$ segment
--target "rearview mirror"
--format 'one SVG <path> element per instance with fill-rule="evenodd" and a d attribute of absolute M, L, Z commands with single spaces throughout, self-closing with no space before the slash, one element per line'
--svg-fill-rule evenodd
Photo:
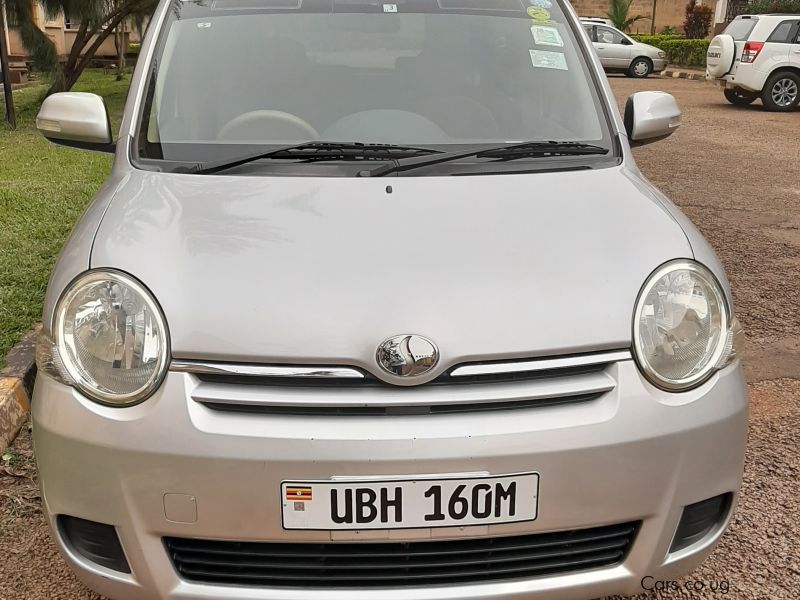
<path fill-rule="evenodd" d="M 681 119 L 681 112 L 673 96 L 665 92 L 651 91 L 645 91 L 633 94 L 627 100 L 624 113 L 624 123 L 628 137 L 632 145 L 642 145 L 656 141 L 670 135 L 679 127 Z"/>
<path fill-rule="evenodd" d="M 56 143 L 86 149 L 107 152 L 115 152 L 108 114 L 102 98 L 94 94 L 77 92 L 55 93 L 46 98 L 41 107 L 36 119 L 37 130 L 49 140 Z"/>

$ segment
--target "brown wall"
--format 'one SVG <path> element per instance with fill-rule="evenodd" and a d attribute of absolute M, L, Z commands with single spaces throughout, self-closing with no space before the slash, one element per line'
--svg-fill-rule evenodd
<path fill-rule="evenodd" d="M 63 17 L 57 16 L 52 19 L 47 18 L 38 3 L 35 7 L 34 17 L 37 24 L 54 44 L 58 57 L 65 58 L 69 53 L 78 31 L 65 29 Z M 24 57 L 28 55 L 22 44 L 17 31 L 9 29 L 9 37 L 10 55 Z M 95 55 L 101 58 L 116 58 L 117 54 L 113 34 L 105 40 Z M 131 32 L 126 34 L 128 41 L 139 41 L 138 33 Z"/>
<path fill-rule="evenodd" d="M 688 0 L 657 0 L 655 25 L 657 34 L 664 26 L 673 26 L 681 33 L 685 15 L 685 7 Z M 609 5 L 609 0 L 570 0 L 579 16 L 595 16 L 604 17 Z M 644 15 L 648 17 L 652 14 L 653 4 L 652 0 L 633 0 L 628 16 Z M 650 33 L 651 26 L 650 18 L 637 21 L 631 28 L 631 33 Z M 702 3 L 714 10 L 717 0 L 703 0 Z"/>

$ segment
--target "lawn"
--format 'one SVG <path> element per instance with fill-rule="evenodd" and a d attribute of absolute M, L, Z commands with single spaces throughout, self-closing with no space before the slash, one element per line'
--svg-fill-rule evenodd
<path fill-rule="evenodd" d="M 18 127 L 16 131 L 7 130 L 0 119 L 0 367 L 5 366 L 4 355 L 28 328 L 41 317 L 42 303 L 49 275 L 65 239 L 107 175 L 111 165 L 111 155 L 64 148 L 49 143 L 36 132 L 34 123 L 45 85 L 14 90 Z M 117 132 L 130 77 L 117 82 L 114 73 L 93 70 L 85 72 L 73 91 L 91 91 L 104 97 L 110 112 L 113 130 Z M 5 109 L 0 94 L 0 116 Z"/>

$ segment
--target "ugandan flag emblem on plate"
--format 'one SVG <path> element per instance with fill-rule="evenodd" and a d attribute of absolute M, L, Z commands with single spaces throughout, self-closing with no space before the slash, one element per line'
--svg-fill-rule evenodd
<path fill-rule="evenodd" d="M 288 486 L 286 489 L 286 501 L 312 501 L 312 488 L 308 486 Z"/>

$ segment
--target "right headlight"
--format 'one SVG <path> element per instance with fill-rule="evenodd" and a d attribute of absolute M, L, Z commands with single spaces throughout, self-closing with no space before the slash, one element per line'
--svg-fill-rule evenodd
<path fill-rule="evenodd" d="M 701 264 L 688 260 L 679 260 L 665 264 L 654 272 L 644 284 L 636 304 L 633 323 L 634 355 L 643 374 L 656 386 L 669 391 L 682 391 L 700 384 L 710 377 L 714 372 L 734 359 L 743 334 L 737 320 L 732 317 L 723 289 L 713 274 Z"/>
<path fill-rule="evenodd" d="M 41 335 L 37 349 L 37 363 L 41 369 L 62 382 L 75 387 L 88 397 L 100 403 L 116 406 L 131 405 L 147 399 L 160 385 L 168 368 L 169 346 L 167 326 L 160 308 L 148 290 L 129 275 L 114 270 L 94 270 L 79 276 L 64 292 L 56 305 L 52 336 Z"/>

